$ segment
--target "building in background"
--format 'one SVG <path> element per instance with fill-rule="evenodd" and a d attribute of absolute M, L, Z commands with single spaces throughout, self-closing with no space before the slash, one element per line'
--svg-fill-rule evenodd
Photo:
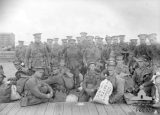
<path fill-rule="evenodd" d="M 13 48 L 15 48 L 15 35 L 12 33 L 0 33 L 0 49 L 2 49 L 6 47 Z"/>

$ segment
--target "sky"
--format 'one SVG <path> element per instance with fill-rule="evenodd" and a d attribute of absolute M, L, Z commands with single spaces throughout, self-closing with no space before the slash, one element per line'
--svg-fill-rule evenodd
<path fill-rule="evenodd" d="M 117 35 L 126 35 L 126 41 L 129 41 L 129 39 L 138 39 L 137 34 L 146 34 L 157 33 L 158 35 L 157 37 L 160 42 L 160 0 L 0 0 L 0 32 L 11 33 L 15 34 L 16 41 L 20 40 L 24 40 L 26 43 L 34 40 L 33 33 L 42 33 L 42 41 L 46 41 L 47 38 L 57 38 L 63 39 L 67 36 L 73 36 L 73 38 L 80 36 L 80 32 L 86 32 L 90 35 L 95 36 L 99 36 L 105 38 L 106 35 L 110 36 Z"/>

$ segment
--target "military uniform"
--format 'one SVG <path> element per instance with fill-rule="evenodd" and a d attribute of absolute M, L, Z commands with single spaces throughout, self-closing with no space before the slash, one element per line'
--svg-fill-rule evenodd
<path fill-rule="evenodd" d="M 24 41 L 19 41 L 19 45 L 16 47 L 15 52 L 15 60 L 19 60 L 23 62 L 24 64 L 26 50 L 26 46 L 23 45 Z"/>
<path fill-rule="evenodd" d="M 108 36 L 107 35 L 105 39 L 107 43 L 108 44 L 104 45 L 103 50 L 103 59 L 105 62 L 109 59 L 112 48 L 111 39 L 112 38 Z"/>
<path fill-rule="evenodd" d="M 89 43 L 90 45 L 88 47 L 88 49 L 87 47 L 84 53 L 83 60 L 84 64 L 86 64 L 91 60 L 96 60 L 94 61 L 101 60 L 102 60 L 102 52 L 103 51 L 99 50 L 100 49 L 96 47 L 93 41 L 93 38 L 95 37 L 91 36 L 87 36 L 87 39 L 92 39 L 88 41 L 90 42 Z"/>
<path fill-rule="evenodd" d="M 103 46 L 103 38 L 102 38 L 98 36 L 95 37 L 96 41 L 96 45 L 102 52 Z"/>
<path fill-rule="evenodd" d="M 28 106 L 37 104 L 41 103 L 46 102 L 53 96 L 53 91 L 51 87 L 43 81 L 37 76 L 35 74 L 29 78 L 26 82 L 24 88 L 24 97 L 22 97 L 21 102 L 20 101 L 21 106 Z M 44 69 L 41 67 L 36 67 L 36 71 L 40 71 L 44 72 Z"/>
<path fill-rule="evenodd" d="M 125 90 L 125 80 L 117 75 L 114 69 L 116 69 L 114 67 L 110 66 L 109 68 L 108 66 L 108 71 L 112 71 L 113 72 L 112 75 L 107 76 L 107 79 L 112 83 L 113 87 L 113 91 L 111 96 L 110 97 L 109 102 L 111 103 L 115 103 L 122 100 Z M 107 74 L 107 71 L 104 71 L 103 74 Z"/>
<path fill-rule="evenodd" d="M 155 33 L 148 35 L 148 38 L 151 44 L 149 48 L 148 49 L 148 55 L 151 57 L 153 64 L 154 69 L 156 69 L 156 67 L 160 66 L 160 43 L 157 43 L 156 36 L 158 35 Z"/>
<path fill-rule="evenodd" d="M 100 86 L 101 78 L 101 74 L 96 72 L 97 71 L 87 71 L 89 72 L 85 74 L 83 84 L 82 83 L 83 90 L 81 91 L 79 101 L 84 102 L 89 101 L 90 96 L 92 98 L 94 98 L 95 95 L 98 87 Z M 92 92 L 88 92 L 87 89 L 93 89 L 93 91 Z"/>
<path fill-rule="evenodd" d="M 143 55 L 147 57 L 149 60 L 149 57 L 147 53 L 147 51 L 148 47 L 146 43 L 142 43 L 136 47 L 133 54 L 133 57 L 138 57 Z M 138 39 L 142 40 L 146 40 L 147 35 L 145 34 L 141 34 L 137 36 L 140 38 Z"/>
<path fill-rule="evenodd" d="M 146 92 L 147 96 L 154 96 L 155 94 L 155 89 L 154 89 L 155 87 L 152 81 L 151 80 L 153 75 L 153 71 L 152 69 L 145 66 L 145 64 L 135 70 L 133 76 L 132 75 L 134 82 L 135 93 L 138 93 L 140 86 L 142 86 L 143 84 L 144 90 Z M 146 59 L 142 56 L 140 57 L 138 57 L 138 62 L 142 62 L 143 60 L 143 64 Z"/>
<path fill-rule="evenodd" d="M 74 87 L 78 88 L 79 86 L 79 71 L 81 67 L 82 59 L 82 55 L 81 51 L 77 47 L 75 43 L 76 40 L 72 39 L 71 38 L 68 42 L 70 43 L 69 49 L 68 47 L 65 53 L 65 59 L 67 63 L 67 66 L 71 71 L 74 75 L 74 81 L 76 86 Z"/>
<path fill-rule="evenodd" d="M 60 53 L 60 45 L 58 43 L 58 39 L 60 38 L 54 38 L 54 44 L 52 45 L 51 58 L 51 63 L 54 64 L 54 62 L 55 62 L 59 59 L 60 55 L 59 51 Z"/>
<path fill-rule="evenodd" d="M 62 43 L 60 53 L 60 57 L 64 57 L 64 54 L 68 47 L 68 39 L 62 39 Z"/>
<path fill-rule="evenodd" d="M 43 44 L 39 41 L 40 42 L 36 42 L 30 45 L 29 46 L 26 52 L 25 59 L 25 64 L 26 68 L 30 69 L 34 71 L 35 71 L 35 67 L 37 66 L 41 66 L 45 68 L 48 68 L 50 65 L 49 55 L 45 45 Z M 36 39 L 40 40 L 41 38 L 41 32 L 40 34 L 38 33 L 39 34 L 34 34 L 35 38 Z"/>

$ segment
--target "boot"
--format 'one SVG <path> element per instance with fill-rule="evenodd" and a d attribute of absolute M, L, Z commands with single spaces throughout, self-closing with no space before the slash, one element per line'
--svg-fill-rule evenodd
<path fill-rule="evenodd" d="M 158 103 L 151 105 L 156 108 L 160 108 L 160 84 L 158 84 L 157 87 L 159 96 L 159 100 Z"/>

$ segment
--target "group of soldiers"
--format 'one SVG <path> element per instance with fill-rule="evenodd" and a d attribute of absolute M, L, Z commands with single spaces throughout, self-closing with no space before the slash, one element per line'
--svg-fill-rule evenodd
<path fill-rule="evenodd" d="M 54 99 L 57 91 L 63 91 L 68 95 L 74 89 L 79 93 L 78 97 L 80 101 L 87 101 L 92 100 L 95 95 L 102 80 L 107 79 L 112 83 L 114 89 L 112 94 L 109 100 L 110 103 L 115 103 L 122 99 L 126 93 L 130 93 L 136 95 L 140 90 L 144 90 L 147 95 L 155 98 L 155 92 L 157 87 L 160 97 L 160 79 L 159 75 L 160 69 L 160 45 L 157 41 L 157 34 L 155 33 L 147 35 L 148 34 L 142 34 L 138 35 L 140 43 L 138 46 L 137 43 L 138 39 L 131 39 L 129 44 L 125 42 L 125 35 L 111 36 L 107 36 L 104 38 L 97 36 L 87 36 L 87 32 L 81 32 L 80 34 L 81 36 L 75 39 L 71 36 L 67 36 L 67 38 L 62 40 L 62 45 L 59 45 L 58 42 L 59 38 L 47 39 L 46 43 L 41 43 L 41 33 L 33 34 L 35 42 L 26 47 L 23 43 L 25 41 L 19 41 L 19 45 L 16 47 L 15 54 L 15 61 L 13 62 L 17 70 L 15 78 L 11 78 L 9 79 L 13 84 L 17 84 L 17 89 L 19 86 L 21 90 L 20 92 L 22 96 L 22 105 L 24 106 L 36 104 L 47 101 L 49 99 Z M 156 107 L 160 107 L 160 101 L 152 106 Z M 148 38 L 150 45 L 145 44 Z M 106 43 L 105 45 L 103 39 L 105 39 Z M 156 75 L 156 77 L 152 78 Z"/>

